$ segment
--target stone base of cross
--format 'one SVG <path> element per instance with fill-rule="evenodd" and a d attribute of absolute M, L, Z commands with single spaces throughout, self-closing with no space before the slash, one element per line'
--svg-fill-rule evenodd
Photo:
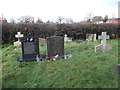
<path fill-rule="evenodd" d="M 21 42 L 20 41 L 16 41 L 15 43 L 14 41 L 14 46 L 21 46 Z"/>
<path fill-rule="evenodd" d="M 95 47 L 95 52 L 102 51 L 106 51 L 111 50 L 112 47 L 110 45 L 106 44 L 106 39 L 109 39 L 109 35 L 106 35 L 106 32 L 102 32 L 102 35 L 98 37 L 98 39 L 102 39 L 101 44 L 96 46 Z"/>
<path fill-rule="evenodd" d="M 101 51 L 105 52 L 103 51 L 108 51 L 112 49 L 112 47 L 110 45 L 106 44 L 106 46 L 104 46 L 101 44 L 96 46 L 95 47 L 95 52 L 103 52 Z"/>

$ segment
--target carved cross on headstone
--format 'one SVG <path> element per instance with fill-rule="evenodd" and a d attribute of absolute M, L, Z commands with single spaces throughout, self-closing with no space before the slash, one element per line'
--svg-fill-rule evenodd
<path fill-rule="evenodd" d="M 104 49 L 106 46 L 106 39 L 109 39 L 109 35 L 106 35 L 106 32 L 102 32 L 102 35 L 98 37 L 98 39 L 102 39 L 101 43 L 103 46 Z"/>
<path fill-rule="evenodd" d="M 20 38 L 23 37 L 23 33 L 22 35 L 21 32 L 16 32 L 18 33 L 14 36 L 19 39 L 17 40 L 20 41 Z"/>

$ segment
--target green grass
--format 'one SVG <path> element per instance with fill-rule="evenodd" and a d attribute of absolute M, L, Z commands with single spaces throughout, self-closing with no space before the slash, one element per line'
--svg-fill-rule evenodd
<path fill-rule="evenodd" d="M 21 48 L 19 47 L 15 47 L 12 45 L 3 45 L 2 48 L 3 53 L 2 54 L 2 59 L 3 69 L 2 67 L 3 73 L 3 88 L 117 88 L 118 86 L 118 76 L 116 73 L 116 65 L 118 62 L 118 40 L 109 40 L 106 42 L 112 46 L 112 50 L 111 51 L 101 52 L 94 52 L 94 47 L 99 44 L 100 44 L 100 41 L 91 42 L 87 42 L 87 41 L 81 43 L 71 42 L 65 43 L 65 53 L 70 54 L 74 55 L 73 56 L 72 58 L 65 59 L 61 59 L 56 61 L 52 61 L 48 62 L 49 61 L 43 62 L 18 62 L 18 61 L 21 57 Z M 40 46 L 40 54 L 46 54 L 46 47 L 47 46 L 44 45 Z M 16 50 L 13 49 L 18 49 Z"/>

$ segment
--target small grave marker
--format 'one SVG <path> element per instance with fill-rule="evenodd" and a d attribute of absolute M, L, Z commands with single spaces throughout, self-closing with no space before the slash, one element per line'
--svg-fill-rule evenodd
<path fill-rule="evenodd" d="M 87 34 L 86 36 L 86 40 L 89 41 L 96 41 L 96 34 Z"/>
<path fill-rule="evenodd" d="M 64 37 L 64 41 L 68 42 L 72 41 L 72 39 L 67 37 L 67 34 L 65 34 Z"/>
<path fill-rule="evenodd" d="M 23 38 L 21 39 L 22 45 L 22 59 L 19 60 L 21 61 L 39 61 L 40 60 L 39 47 L 39 39 L 37 38 Z"/>

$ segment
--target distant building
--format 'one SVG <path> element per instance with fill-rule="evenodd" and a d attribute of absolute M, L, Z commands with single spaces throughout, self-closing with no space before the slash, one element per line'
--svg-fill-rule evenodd
<path fill-rule="evenodd" d="M 0 23 L 6 23 L 7 21 L 4 17 L 0 17 Z"/>
<path fill-rule="evenodd" d="M 112 19 L 108 19 L 106 23 L 112 23 L 116 24 L 120 23 L 120 18 L 110 18 Z"/>
<path fill-rule="evenodd" d="M 103 18 L 100 16 L 96 16 L 92 18 L 92 23 L 96 24 L 100 24 L 103 23 Z"/>

